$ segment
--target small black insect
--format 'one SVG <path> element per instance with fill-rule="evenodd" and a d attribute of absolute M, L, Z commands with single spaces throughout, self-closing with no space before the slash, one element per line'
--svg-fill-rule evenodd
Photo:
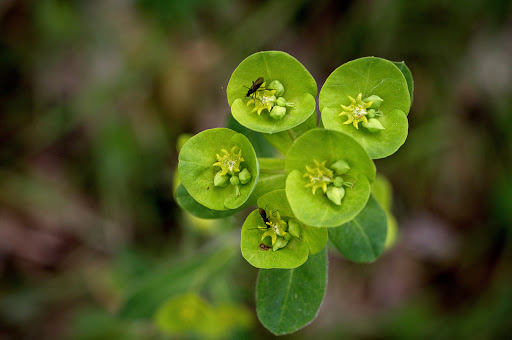
<path fill-rule="evenodd" d="M 248 90 L 246 97 L 250 97 L 253 93 L 254 95 L 262 85 L 264 81 L 264 79 L 263 77 L 259 77 L 256 81 L 253 81 L 252 85 Z"/>
<path fill-rule="evenodd" d="M 268 223 L 270 223 L 267 217 L 265 209 L 261 208 L 259 208 L 259 212 L 263 220 L 267 226 L 267 230 L 269 226 Z"/>

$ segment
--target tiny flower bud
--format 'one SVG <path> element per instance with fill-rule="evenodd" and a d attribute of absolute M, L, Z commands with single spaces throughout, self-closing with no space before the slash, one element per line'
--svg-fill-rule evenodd
<path fill-rule="evenodd" d="M 342 160 L 338 160 L 338 161 L 331 165 L 330 168 L 334 170 L 336 174 L 341 175 L 346 174 L 350 169 L 350 167 L 346 161 Z"/>
<path fill-rule="evenodd" d="M 376 133 L 384 129 L 385 129 L 380 122 L 380 121 L 374 118 L 370 118 L 372 119 L 368 119 L 368 123 L 363 122 L 363 127 L 367 128 L 369 132 L 374 133 Z"/>
<path fill-rule="evenodd" d="M 282 237 L 286 235 L 288 233 L 285 231 L 287 224 L 285 221 L 281 220 L 278 220 L 280 221 L 277 228 L 275 228 L 276 233 L 277 235 Z"/>
<path fill-rule="evenodd" d="M 286 108 L 284 107 L 278 106 L 274 106 L 270 112 L 270 116 L 275 120 L 281 120 L 284 116 L 286 113 Z"/>
<path fill-rule="evenodd" d="M 240 184 L 240 181 L 238 177 L 237 176 L 233 176 L 230 178 L 230 182 L 232 185 L 236 185 L 235 186 Z"/>
<path fill-rule="evenodd" d="M 268 86 L 268 89 L 271 90 L 276 90 L 275 95 L 277 96 L 281 96 L 283 95 L 285 90 L 283 85 L 282 84 L 282 83 L 277 80 L 273 80 Z"/>
<path fill-rule="evenodd" d="M 373 102 L 370 108 L 374 109 L 378 109 L 382 103 L 383 101 L 383 99 L 376 95 L 372 95 L 372 96 L 366 98 L 362 101 L 367 103 L 373 101 Z"/>
<path fill-rule="evenodd" d="M 301 226 L 297 221 L 291 220 L 288 223 L 288 234 L 290 234 L 295 237 L 298 238 L 300 237 L 301 230 Z"/>
<path fill-rule="evenodd" d="M 273 245 L 273 251 L 277 251 L 279 249 L 284 248 L 287 244 L 288 242 L 289 241 L 281 237 L 278 237 Z"/>
<path fill-rule="evenodd" d="M 376 114 L 376 110 L 374 109 L 369 109 L 367 112 L 367 117 L 370 118 L 374 118 Z"/>
<path fill-rule="evenodd" d="M 343 178 L 338 176 L 339 177 L 336 177 L 333 181 L 334 186 L 337 187 L 342 187 L 344 181 Z"/>
<path fill-rule="evenodd" d="M 222 171 L 220 171 L 215 175 L 214 180 L 214 186 L 219 187 L 224 187 L 228 184 L 229 176 L 225 175 L 221 175 Z"/>
<path fill-rule="evenodd" d="M 277 105 L 283 107 L 285 107 L 287 103 L 285 98 L 283 97 L 279 97 L 276 102 Z"/>
<path fill-rule="evenodd" d="M 341 201 L 343 198 L 345 194 L 345 191 L 343 187 L 337 188 L 339 187 L 330 186 L 327 191 L 326 194 L 329 199 L 330 200 L 337 205 L 341 205 Z"/>
<path fill-rule="evenodd" d="M 250 181 L 252 177 L 247 168 L 243 169 L 238 175 L 239 181 L 240 179 L 241 184 L 245 184 L 249 182 Z"/>

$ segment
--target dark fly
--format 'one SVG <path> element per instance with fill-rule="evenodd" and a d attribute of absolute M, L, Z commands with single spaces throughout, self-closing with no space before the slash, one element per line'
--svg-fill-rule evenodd
<path fill-rule="evenodd" d="M 262 218 L 265 223 L 266 226 L 267 224 L 267 228 L 268 230 L 269 223 L 270 223 L 268 218 L 267 217 L 265 209 L 261 208 L 259 208 L 259 212 Z"/>
<path fill-rule="evenodd" d="M 264 79 L 263 77 L 259 77 L 256 81 L 253 81 L 252 85 L 248 90 L 246 97 L 250 97 L 250 96 L 258 91 L 258 90 L 262 85 L 264 81 Z"/>
<path fill-rule="evenodd" d="M 262 218 L 264 222 L 264 227 L 265 225 L 266 229 L 269 229 L 270 225 L 270 222 L 267 216 L 265 209 L 261 208 L 259 208 L 259 213 Z M 263 229 L 259 227 L 257 228 L 249 228 L 249 230 L 263 230 Z"/>

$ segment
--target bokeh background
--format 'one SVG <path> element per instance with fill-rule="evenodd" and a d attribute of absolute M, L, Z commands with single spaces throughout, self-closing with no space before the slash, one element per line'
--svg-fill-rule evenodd
<path fill-rule="evenodd" d="M 116 0 L 96 1 L 64 0 L 0 0 L 0 339 L 174 339 L 153 323 L 154 309 L 176 294 L 194 290 L 213 306 L 230 305 L 241 320 L 226 320 L 221 338 L 260 338 L 272 336 L 259 323 L 255 314 L 254 288 L 257 272 L 240 255 L 237 237 L 244 216 L 218 221 L 200 221 L 182 212 L 172 198 L 178 135 L 225 125 L 230 110 L 224 93 L 231 73 L 243 58 L 259 50 L 280 50 L 290 53 L 305 65 L 321 86 L 332 70 L 351 59 L 372 55 L 407 63 L 415 80 L 414 102 L 409 117 L 409 136 L 404 146 L 393 156 L 376 162 L 378 170 L 390 179 L 394 189 L 394 209 L 400 228 L 398 244 L 373 264 L 353 264 L 331 251 L 327 294 L 317 319 L 305 329 L 284 338 L 355 339 L 512 339 L 512 2 L 505 0 L 406 0 L 350 1 Z M 177 338 L 195 337 L 190 332 Z"/>

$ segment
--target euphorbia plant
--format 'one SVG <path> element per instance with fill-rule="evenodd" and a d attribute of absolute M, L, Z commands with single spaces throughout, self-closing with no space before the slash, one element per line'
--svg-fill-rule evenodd
<path fill-rule="evenodd" d="M 181 149 L 178 166 L 181 183 L 177 191 L 177 202 L 189 212 L 201 218 L 221 218 L 238 212 L 247 205 L 256 207 L 247 217 L 241 229 L 241 251 L 244 258 L 252 265 L 260 269 L 257 288 L 257 310 L 260 321 L 274 334 L 285 334 L 298 330 L 314 319 L 325 293 L 327 265 L 325 246 L 328 238 L 347 259 L 358 262 L 373 262 L 395 238 L 396 221 L 391 213 L 389 185 L 381 176 L 374 186 L 376 169 L 372 159 L 390 156 L 404 143 L 408 128 L 407 116 L 412 100 L 412 77 L 404 63 L 395 63 L 375 57 L 361 58 L 342 65 L 329 76 L 320 92 L 318 104 L 322 115 L 322 127 L 317 127 L 315 105 L 318 88 L 311 74 L 293 57 L 283 52 L 271 51 L 256 53 L 243 60 L 233 73 L 227 87 L 227 98 L 233 118 L 242 126 L 236 130 L 221 128 L 206 130 L 189 139 Z M 242 134 L 248 129 L 258 132 L 282 154 L 273 158 L 257 157 L 254 146 L 254 133 Z M 388 236 L 388 226 L 393 226 L 393 233 Z"/>

